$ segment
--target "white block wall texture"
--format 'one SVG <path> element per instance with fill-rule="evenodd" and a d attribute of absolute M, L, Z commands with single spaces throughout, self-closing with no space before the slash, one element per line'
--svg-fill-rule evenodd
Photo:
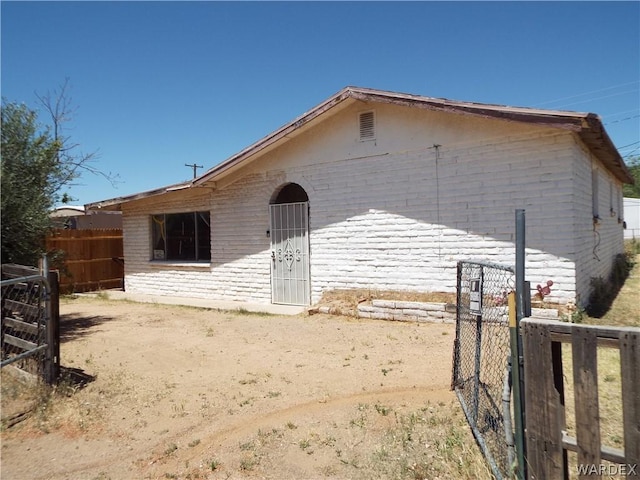
<path fill-rule="evenodd" d="M 447 309 L 445 303 L 410 302 L 404 301 L 372 300 L 371 304 L 361 304 L 357 306 L 357 316 L 364 318 L 368 318 L 414 322 L 445 323 L 455 323 L 456 318 L 455 305 L 452 305 L 453 311 Z M 532 316 L 540 318 L 556 319 L 559 317 L 557 309 L 550 309 L 532 308 Z M 497 307 L 500 311 L 491 315 L 492 318 L 498 318 L 502 317 L 502 321 L 506 324 L 508 323 L 508 311 L 507 307 Z M 329 311 L 324 311 L 320 308 L 320 313 L 332 313 Z"/>
<path fill-rule="evenodd" d="M 515 209 L 526 209 L 527 277 L 534 287 L 553 279 L 550 301 L 586 303 L 591 277 L 609 275 L 613 257 L 623 251 L 622 227 L 617 216 L 610 215 L 610 195 L 620 195 L 621 184 L 595 159 L 572 132 L 546 127 L 383 104 L 357 103 L 333 113 L 330 117 L 214 184 L 123 203 L 125 266 L 125 289 L 134 292 L 269 303 L 271 298 L 269 220 L 267 205 L 278 188 L 289 182 L 300 184 L 308 194 L 310 206 L 310 278 L 312 302 L 317 302 L 325 290 L 353 288 L 432 292 L 455 292 L 456 264 L 459 260 L 485 260 L 513 266 L 514 260 Z M 206 210 L 211 212 L 211 263 L 187 264 L 151 261 L 150 214 Z M 361 142 L 358 138 L 358 113 L 374 110 L 376 123 L 376 141 Z M 595 169 L 598 180 L 599 225 L 594 229 L 592 205 L 592 173 Z"/>

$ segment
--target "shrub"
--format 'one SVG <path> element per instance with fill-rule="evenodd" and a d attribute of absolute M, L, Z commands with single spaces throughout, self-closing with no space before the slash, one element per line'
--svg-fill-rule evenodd
<path fill-rule="evenodd" d="M 618 254 L 615 258 L 612 270 L 607 281 L 600 277 L 594 277 L 590 279 L 591 291 L 588 304 L 586 311 L 589 316 L 596 318 L 601 318 L 609 309 L 617 294 L 627 278 L 633 266 L 633 263 L 629 254 L 626 251 L 625 254 Z"/>

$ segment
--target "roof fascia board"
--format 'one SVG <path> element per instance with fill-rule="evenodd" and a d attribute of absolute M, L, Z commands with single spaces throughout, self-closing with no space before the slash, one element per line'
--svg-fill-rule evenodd
<path fill-rule="evenodd" d="M 585 120 L 584 127 L 578 134 L 581 139 L 594 154 L 604 163 L 617 179 L 626 184 L 635 184 L 635 180 L 605 129 L 600 119 L 597 115 L 591 114 Z"/>
<path fill-rule="evenodd" d="M 155 189 L 126 196 L 118 197 L 102 201 L 85 204 L 85 210 L 121 210 L 121 205 L 132 201 L 144 199 L 154 196 L 161 195 L 172 192 L 187 189 L 192 186 L 192 182 L 183 182 L 185 183 L 176 184 Z"/>
<path fill-rule="evenodd" d="M 353 87 L 346 87 L 323 103 L 301 115 L 291 122 L 251 145 L 208 171 L 193 181 L 194 186 L 214 180 L 239 168 L 259 154 L 265 153 L 293 136 L 294 132 L 297 134 L 312 121 L 349 98 L 359 101 L 395 104 L 451 113 L 466 114 L 478 117 L 493 118 L 561 128 L 576 132 L 581 130 L 582 120 L 589 114 L 561 111 L 551 111 L 454 101 L 442 99 Z"/>
<path fill-rule="evenodd" d="M 349 86 L 341 90 L 325 101 L 206 172 L 192 181 L 131 195 L 85 205 L 86 209 L 98 209 L 121 210 L 120 204 L 195 186 L 201 186 L 206 183 L 210 186 L 215 181 L 240 168 L 257 156 L 276 147 L 311 126 L 312 122 L 331 110 L 336 113 L 340 104 L 344 107 L 350 103 L 344 101 L 351 99 L 355 101 L 385 103 L 422 108 L 438 111 L 533 124 L 565 129 L 577 133 L 579 137 L 591 151 L 603 160 L 605 164 L 619 180 L 625 183 L 634 183 L 633 178 L 603 126 L 599 117 L 595 114 L 566 111 L 543 110 L 526 108 L 458 101 Z"/>
<path fill-rule="evenodd" d="M 462 102 L 428 97 L 358 88 L 353 88 L 352 93 L 353 98 L 363 101 L 385 102 L 405 106 L 410 106 L 439 111 L 520 122 L 563 129 L 577 133 L 580 138 L 591 152 L 595 153 L 618 179 L 624 183 L 635 183 L 633 178 L 603 126 L 598 114 L 566 111 L 544 110 L 467 102 Z"/>
<path fill-rule="evenodd" d="M 377 102 L 394 104 L 402 106 L 409 106 L 450 113 L 465 114 L 487 118 L 492 118 L 559 127 L 574 131 L 580 131 L 582 119 L 590 114 L 573 112 L 542 110 L 486 104 L 477 104 L 469 102 L 461 102 L 429 97 L 424 97 L 405 94 L 397 94 L 390 92 L 380 92 L 362 89 L 355 89 L 352 94 L 353 98 L 366 102 Z"/>
<path fill-rule="evenodd" d="M 265 149 L 272 147 L 284 140 L 288 139 L 295 131 L 297 134 L 300 129 L 349 98 L 349 87 L 347 87 L 314 108 L 306 112 L 294 120 L 268 135 L 226 160 L 211 169 L 193 181 L 194 186 L 200 185 L 238 168 L 252 157 L 258 153 L 263 153 Z"/>

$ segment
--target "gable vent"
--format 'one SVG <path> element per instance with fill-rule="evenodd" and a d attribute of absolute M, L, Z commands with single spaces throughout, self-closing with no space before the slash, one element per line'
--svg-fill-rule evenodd
<path fill-rule="evenodd" d="M 374 111 L 364 112 L 359 114 L 359 133 L 360 141 L 373 140 L 375 139 L 375 132 Z"/>

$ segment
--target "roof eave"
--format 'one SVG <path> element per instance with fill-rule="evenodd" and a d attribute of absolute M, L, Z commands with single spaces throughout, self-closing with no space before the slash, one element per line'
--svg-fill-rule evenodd
<path fill-rule="evenodd" d="M 348 99 L 365 102 L 373 102 L 415 107 L 437 111 L 468 115 L 479 117 L 521 122 L 563 129 L 579 133 L 583 127 L 583 120 L 591 114 L 565 111 L 554 111 L 508 106 L 455 101 L 451 100 L 349 86 L 344 88 L 324 102 L 303 114 L 292 121 L 209 170 L 193 181 L 193 185 L 200 185 L 204 183 L 217 180 L 226 174 L 240 167 L 260 154 L 293 136 L 296 132 L 329 110 Z"/>
<path fill-rule="evenodd" d="M 283 141 L 302 128 L 325 113 L 352 96 L 350 93 L 352 87 L 346 87 L 328 99 L 312 109 L 304 113 L 292 121 L 266 136 L 219 164 L 209 170 L 200 176 L 193 180 L 193 184 L 197 186 L 215 179 L 231 170 L 239 167 L 253 156 L 278 143 Z"/>
<path fill-rule="evenodd" d="M 564 129 L 576 133 L 590 151 L 600 158 L 618 179 L 624 183 L 635 183 L 622 158 L 606 132 L 599 117 L 595 114 L 564 111 L 555 111 L 458 101 L 348 86 L 338 92 L 320 104 L 214 167 L 192 181 L 174 185 L 132 195 L 86 204 L 85 209 L 120 210 L 123 203 L 133 201 L 205 184 L 217 180 L 244 165 L 266 151 L 279 145 L 300 132 L 324 114 L 349 99 L 359 101 L 385 103 L 422 108 L 437 111 L 519 122 Z"/>
<path fill-rule="evenodd" d="M 192 186 L 192 181 L 171 185 L 159 188 L 126 196 L 118 197 L 97 202 L 89 203 L 84 206 L 86 211 L 91 210 L 121 211 L 121 205 L 132 201 L 145 199 L 151 197 L 164 194 L 175 191 L 187 189 Z"/>
<path fill-rule="evenodd" d="M 634 180 L 618 151 L 608 135 L 598 115 L 591 113 L 545 110 L 466 102 L 404 94 L 355 88 L 350 91 L 353 98 L 364 101 L 375 101 L 422 108 L 437 111 L 471 115 L 477 117 L 500 119 L 563 129 L 576 132 L 591 152 L 601 159 L 620 182 L 633 184 Z"/>
<path fill-rule="evenodd" d="M 623 183 L 634 185 L 635 181 L 624 161 L 605 129 L 599 117 L 594 114 L 589 114 L 583 123 L 583 127 L 579 133 L 581 139 L 589 149 L 592 152 L 604 163 L 615 176 L 619 180 Z"/>

